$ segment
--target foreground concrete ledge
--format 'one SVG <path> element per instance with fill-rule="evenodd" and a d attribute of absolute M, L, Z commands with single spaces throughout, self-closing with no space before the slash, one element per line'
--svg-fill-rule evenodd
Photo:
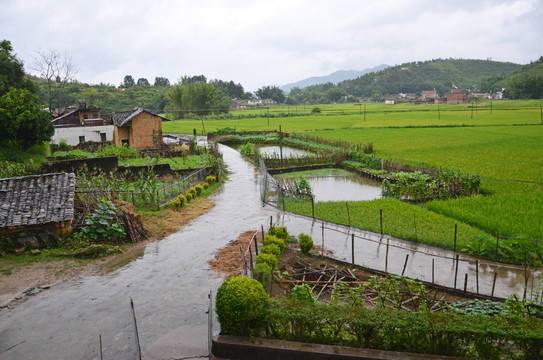
<path fill-rule="evenodd" d="M 385 360 L 428 360 L 432 359 L 453 360 L 459 360 L 464 358 L 444 356 L 406 353 L 389 351 L 364 349 L 341 346 L 314 344 L 290 341 L 222 335 L 212 337 L 212 352 L 215 357 L 236 360 L 254 359 L 265 360 L 277 360 L 275 359 L 288 360 L 333 359 L 333 360 L 350 359 Z"/>

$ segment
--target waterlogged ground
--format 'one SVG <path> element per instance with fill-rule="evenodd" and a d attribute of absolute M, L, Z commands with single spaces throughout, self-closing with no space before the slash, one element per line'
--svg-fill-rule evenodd
<path fill-rule="evenodd" d="M 280 212 L 270 206 L 262 207 L 260 200 L 259 172 L 233 149 L 221 146 L 225 162 L 229 170 L 229 181 L 209 198 L 216 203 L 215 207 L 175 233 L 158 242 L 150 243 L 139 257 L 109 273 L 81 275 L 34 296 L 17 307 L 0 315 L 0 359 L 99 359 L 102 346 L 104 359 L 134 359 L 137 353 L 134 320 L 130 299 L 132 299 L 137 320 L 139 338 L 145 359 L 207 357 L 207 327 L 208 293 L 218 288 L 222 280 L 209 266 L 208 260 L 213 258 L 217 250 L 237 238 L 242 232 L 258 230 L 262 224 L 267 229 L 271 215 L 275 223 L 287 226 L 290 233 L 296 235 L 302 232 L 311 235 L 316 243 L 322 243 L 340 260 L 351 261 L 351 232 L 370 240 L 357 240 L 355 252 L 356 263 L 382 270 L 385 266 L 386 243 L 390 242 L 388 272 L 400 274 L 407 253 L 409 257 L 405 275 L 430 281 L 433 254 L 438 280 L 451 287 L 454 263 L 438 256 L 452 256 L 449 252 L 340 226 L 330 225 L 323 232 L 321 222 Z M 506 297 L 515 290 L 520 291 L 524 270 L 514 267 L 499 271 L 500 282 L 496 284 L 496 295 Z M 488 291 L 495 268 L 493 264 L 481 266 L 480 287 Z M 459 267 L 459 274 L 469 273 L 472 280 L 474 260 L 467 258 Z M 412 250 L 423 250 L 431 255 L 416 253 Z M 408 250 L 402 250 L 393 246 L 402 246 Z M 216 322 L 214 332 L 218 331 Z"/>

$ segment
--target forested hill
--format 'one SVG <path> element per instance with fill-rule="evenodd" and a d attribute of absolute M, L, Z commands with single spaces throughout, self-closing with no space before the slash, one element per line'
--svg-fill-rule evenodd
<path fill-rule="evenodd" d="M 450 91 L 451 87 L 454 85 L 460 88 L 471 89 L 480 89 L 485 79 L 494 75 L 507 75 L 519 69 L 521 65 L 508 62 L 500 62 L 488 60 L 439 59 L 428 61 L 407 63 L 387 68 L 379 72 L 365 75 L 353 80 L 347 80 L 339 83 L 338 87 L 342 88 L 350 95 L 358 97 L 379 97 L 384 95 L 400 93 L 419 93 L 424 90 L 435 89 L 442 95 Z"/>

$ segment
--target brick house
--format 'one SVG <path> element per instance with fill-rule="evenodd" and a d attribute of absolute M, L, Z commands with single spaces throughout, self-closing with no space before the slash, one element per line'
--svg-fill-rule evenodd
<path fill-rule="evenodd" d="M 453 87 L 451 93 L 447 94 L 447 104 L 466 104 L 467 102 L 468 96 L 466 92 L 456 87 Z"/>
<path fill-rule="evenodd" d="M 57 145 L 61 142 L 65 142 L 69 145 L 76 145 L 85 142 L 104 142 L 113 140 L 113 126 L 109 117 L 100 115 L 100 108 L 93 107 L 87 108 L 85 100 L 80 100 L 77 108 L 75 107 L 69 107 L 60 115 L 50 121 L 55 127 L 55 131 L 51 141 Z"/>
<path fill-rule="evenodd" d="M 439 94 L 435 89 L 433 90 L 428 90 L 422 91 L 421 96 L 421 101 L 433 101 L 437 99 L 439 99 Z"/>
<path fill-rule="evenodd" d="M 162 133 L 162 121 L 171 121 L 170 119 L 157 115 L 140 107 L 138 107 L 133 110 L 120 112 L 115 112 L 110 115 L 114 125 L 113 140 L 115 146 L 120 146 L 124 144 L 136 149 L 144 149 L 157 148 L 163 146 Z"/>

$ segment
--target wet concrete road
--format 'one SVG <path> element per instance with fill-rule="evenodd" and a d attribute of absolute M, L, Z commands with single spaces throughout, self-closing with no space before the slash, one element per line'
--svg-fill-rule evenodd
<path fill-rule="evenodd" d="M 104 359 L 134 359 L 137 352 L 130 299 L 134 301 L 141 346 L 145 359 L 162 359 L 196 358 L 208 355 L 206 343 L 208 298 L 209 289 L 215 291 L 222 281 L 209 268 L 207 260 L 213 257 L 215 251 L 245 231 L 258 229 L 261 224 L 269 224 L 270 215 L 280 225 L 286 225 L 292 234 L 307 233 L 312 235 L 316 244 L 321 243 L 321 223 L 302 217 L 284 214 L 269 206 L 262 207 L 259 198 L 259 172 L 235 151 L 222 146 L 225 163 L 229 168 L 229 181 L 210 198 L 218 204 L 210 211 L 176 233 L 159 242 L 148 245 L 143 256 L 107 275 L 86 275 L 67 281 L 31 298 L 14 309 L 0 315 L 0 359 L 100 359 L 100 339 L 101 335 Z M 384 245 L 357 239 L 356 262 L 382 270 L 384 266 Z M 328 224 L 346 233 L 325 230 L 325 247 L 333 250 L 337 258 L 350 261 L 350 237 L 347 228 Z M 405 275 L 429 279 L 428 260 L 419 261 L 423 255 L 411 253 Z M 511 281 L 499 283 L 496 294 L 505 295 L 517 288 L 520 271 L 516 270 L 506 276 Z M 401 273 L 406 251 L 390 250 L 389 272 Z M 451 260 L 435 271 L 449 281 L 454 270 Z M 480 275 L 480 282 L 488 285 L 492 272 Z M 358 231 L 357 235 L 379 240 L 379 235 Z M 443 254 L 442 250 L 425 248 L 438 254 Z M 404 242 L 392 239 L 391 244 Z M 421 247 L 406 242 L 406 246 Z M 464 268 L 458 272 L 463 276 Z"/>
<path fill-rule="evenodd" d="M 99 358 L 101 334 L 104 359 L 135 359 L 136 350 L 130 297 L 134 302 L 141 345 L 146 359 L 161 358 L 179 358 L 189 356 L 208 356 L 206 346 L 198 354 L 196 349 L 207 329 L 208 294 L 211 288 L 215 291 L 222 281 L 209 267 L 207 261 L 213 257 L 216 250 L 238 237 L 240 233 L 258 228 L 269 216 L 270 212 L 262 208 L 259 198 L 258 171 L 244 160 L 233 150 L 224 148 L 224 159 L 231 171 L 229 181 L 210 198 L 218 204 L 208 213 L 193 221 L 189 226 L 159 242 L 148 245 L 143 256 L 133 261 L 121 269 L 104 276 L 82 276 L 58 285 L 29 299 L 14 309 L 0 316 L 0 359 L 88 359 Z"/>

